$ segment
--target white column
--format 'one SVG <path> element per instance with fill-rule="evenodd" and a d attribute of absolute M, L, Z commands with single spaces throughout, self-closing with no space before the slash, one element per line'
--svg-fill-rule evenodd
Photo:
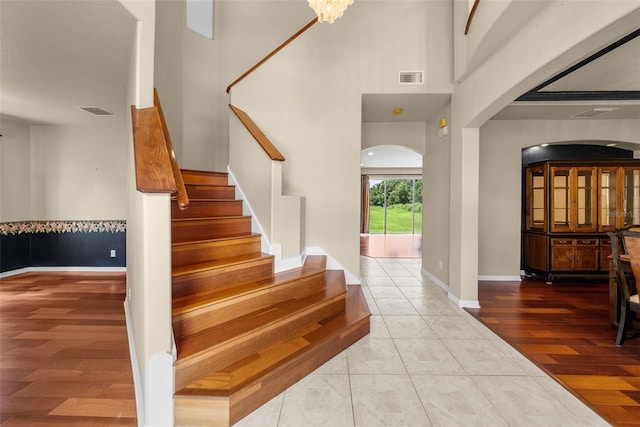
<path fill-rule="evenodd" d="M 451 148 L 450 231 L 449 298 L 461 307 L 478 307 L 478 238 L 479 180 L 479 128 L 460 128 L 453 125 L 452 129 Z"/>

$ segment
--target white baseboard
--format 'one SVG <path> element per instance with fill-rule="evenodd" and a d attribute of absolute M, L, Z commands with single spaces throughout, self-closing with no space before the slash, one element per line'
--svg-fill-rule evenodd
<path fill-rule="evenodd" d="M 478 300 L 461 300 L 455 296 L 452 292 L 449 292 L 448 295 L 449 300 L 451 301 L 459 307 L 462 308 L 481 308 L 481 307 Z"/>
<path fill-rule="evenodd" d="M 447 284 L 443 282 L 434 275 L 427 270 L 422 267 L 421 273 L 428 278 L 445 291 L 447 292 L 448 299 L 461 308 L 480 308 L 479 301 L 477 300 L 461 300 L 451 292 L 450 288 Z"/>
<path fill-rule="evenodd" d="M 449 292 L 449 286 L 434 275 L 426 269 L 422 268 L 421 271 L 422 274 L 432 281 L 442 289 L 447 292 Z"/>
<path fill-rule="evenodd" d="M 144 397 L 142 389 L 142 381 L 139 367 L 137 359 L 137 354 L 133 334 L 133 329 L 130 320 L 131 317 L 129 309 L 128 298 L 125 298 L 124 305 L 125 318 L 131 362 L 135 397 L 138 426 L 144 426 Z"/>
<path fill-rule="evenodd" d="M 34 272 L 126 272 L 126 267 L 82 267 L 65 266 L 61 267 L 28 267 L 0 273 L 0 278 L 3 278 L 25 273 Z"/>
<path fill-rule="evenodd" d="M 124 307 L 133 378 L 138 426 L 143 427 L 173 427 L 175 418 L 173 397 L 175 380 L 173 364 L 176 358 L 176 351 L 175 344 L 172 334 L 173 347 L 171 353 L 156 353 L 148 362 L 146 368 L 146 376 L 143 376 L 138 363 L 137 354 L 131 321 L 128 298 L 124 302 Z"/>
<path fill-rule="evenodd" d="M 478 281 L 489 281 L 508 282 L 512 282 L 514 281 L 521 282 L 522 280 L 521 276 L 506 276 L 500 275 L 479 275 L 478 277 Z"/>

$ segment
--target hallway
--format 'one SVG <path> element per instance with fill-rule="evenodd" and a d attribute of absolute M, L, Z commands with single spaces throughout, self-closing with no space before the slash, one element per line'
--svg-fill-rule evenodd
<path fill-rule="evenodd" d="M 385 426 L 409 426 L 413 427 L 475 425 L 500 426 L 608 426 L 606 422 L 528 360 L 466 312 L 450 302 L 442 289 L 420 274 L 421 259 L 398 259 L 361 257 L 361 272 L 364 289 L 372 313 L 371 334 L 360 341 L 238 423 L 237 426 L 273 427 L 346 426 L 366 427 Z"/>

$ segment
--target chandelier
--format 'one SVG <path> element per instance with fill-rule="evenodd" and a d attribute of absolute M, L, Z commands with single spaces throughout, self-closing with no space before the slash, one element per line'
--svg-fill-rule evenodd
<path fill-rule="evenodd" d="M 327 22 L 332 23 L 337 19 L 341 17 L 349 6 L 353 4 L 353 0 L 308 0 L 309 6 L 314 10 L 318 17 L 318 22 Z"/>

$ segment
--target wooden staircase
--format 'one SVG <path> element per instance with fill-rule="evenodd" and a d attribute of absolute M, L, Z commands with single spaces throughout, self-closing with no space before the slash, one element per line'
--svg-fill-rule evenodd
<path fill-rule="evenodd" d="M 274 274 L 273 256 L 261 252 L 261 236 L 251 232 L 251 218 L 242 215 L 242 202 L 235 200 L 235 188 L 228 185 L 228 174 L 183 170 L 183 176 L 190 200 L 189 209 L 181 211 L 173 200 L 172 214 L 173 327 L 177 350 L 175 366 L 175 406 L 176 426 L 230 426 L 311 372 L 369 332 L 369 311 L 360 286 L 346 286 L 344 271 L 326 270 L 326 259 L 322 256 L 308 256 L 302 267 Z"/>

